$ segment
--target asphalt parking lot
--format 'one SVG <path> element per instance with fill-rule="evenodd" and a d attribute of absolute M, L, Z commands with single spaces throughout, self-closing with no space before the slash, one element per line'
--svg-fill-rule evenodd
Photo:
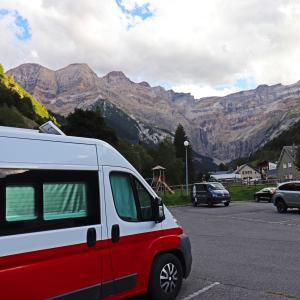
<path fill-rule="evenodd" d="M 274 206 L 268 203 L 240 203 L 236 202 L 227 207 L 220 206 L 212 208 L 204 207 L 178 207 L 170 209 L 191 239 L 193 254 L 193 270 L 188 280 L 184 281 L 181 292 L 178 298 L 182 300 L 201 299 L 275 299 L 300 299 L 300 214 L 298 210 L 291 211 L 286 214 L 278 214 Z M 134 299 L 146 300 L 145 295 Z"/>

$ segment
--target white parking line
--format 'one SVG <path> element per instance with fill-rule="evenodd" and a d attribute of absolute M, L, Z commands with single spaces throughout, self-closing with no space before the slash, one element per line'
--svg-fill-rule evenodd
<path fill-rule="evenodd" d="M 243 217 L 225 216 L 218 216 L 216 217 L 224 218 L 228 218 L 236 220 L 246 221 L 255 222 L 271 224 L 276 224 L 289 226 L 293 226 L 300 227 L 300 224 L 290 223 L 286 223 L 292 221 L 292 219 L 288 220 L 274 221 L 268 221 L 260 219 L 249 218 Z"/>
<path fill-rule="evenodd" d="M 204 293 L 210 289 L 220 284 L 219 282 L 215 282 L 211 284 L 212 285 L 207 286 L 202 289 L 197 291 L 190 295 L 182 299 L 183 300 L 189 300 L 194 298 Z"/>

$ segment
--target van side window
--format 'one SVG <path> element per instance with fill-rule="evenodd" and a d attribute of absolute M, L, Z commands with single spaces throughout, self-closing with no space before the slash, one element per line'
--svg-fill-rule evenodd
<path fill-rule="evenodd" d="M 68 182 L 64 183 L 43 183 L 43 194 L 44 216 L 44 220 L 52 220 L 59 219 L 70 218 L 87 217 L 87 188 L 85 183 L 77 183 Z"/>
<path fill-rule="evenodd" d="M 25 185 L 13 185 L 9 186 L 6 186 L 5 192 L 6 204 L 6 208 L 5 217 L 7 221 L 19 221 L 32 220 L 37 218 L 35 206 L 35 191 L 33 186 Z"/>
<path fill-rule="evenodd" d="M 111 172 L 110 177 L 111 187 L 116 210 L 120 218 L 126 221 L 136 222 L 149 221 L 153 220 L 152 197 L 141 183 L 132 175 L 128 173 L 122 172 Z"/>
<path fill-rule="evenodd" d="M 139 201 L 141 212 L 141 220 L 145 221 L 148 220 L 153 220 L 152 200 L 152 198 L 148 192 L 140 182 L 136 179 L 135 180 L 135 184 Z"/>
<path fill-rule="evenodd" d="M 279 190 L 291 191 L 295 189 L 294 188 L 293 184 L 289 183 L 287 184 L 285 184 L 279 187 Z"/>
<path fill-rule="evenodd" d="M 133 187 L 132 187 L 130 175 L 125 173 L 112 173 L 110 177 L 111 186 L 115 205 L 118 215 L 123 219 L 127 221 L 138 221 L 137 209 L 136 202 L 134 195 Z"/>
<path fill-rule="evenodd" d="M 100 224 L 100 209 L 99 180 L 98 171 L 72 170 L 42 170 L 20 169 L 4 169 L 0 168 L 0 236 L 50 230 L 54 230 L 98 224 Z"/>
<path fill-rule="evenodd" d="M 206 191 L 206 189 L 205 185 L 201 184 L 197 185 L 197 191 L 201 192 Z"/>
<path fill-rule="evenodd" d="M 295 191 L 300 191 L 300 183 L 295 183 Z"/>

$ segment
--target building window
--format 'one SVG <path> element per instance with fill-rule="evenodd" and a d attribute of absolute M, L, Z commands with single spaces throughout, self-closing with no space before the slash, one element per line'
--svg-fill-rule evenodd
<path fill-rule="evenodd" d="M 289 174 L 289 179 L 293 179 L 293 174 Z"/>
<path fill-rule="evenodd" d="M 287 166 L 284 162 L 283 167 L 284 170 L 285 168 L 286 170 Z"/>
<path fill-rule="evenodd" d="M 292 163 L 290 161 L 288 164 L 289 169 L 290 168 L 292 167 Z"/>

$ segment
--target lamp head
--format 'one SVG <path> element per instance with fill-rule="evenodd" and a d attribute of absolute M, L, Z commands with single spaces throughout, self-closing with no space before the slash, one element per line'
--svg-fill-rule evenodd
<path fill-rule="evenodd" d="M 188 140 L 184 141 L 184 146 L 187 147 L 189 146 L 189 142 L 187 141 Z"/>

